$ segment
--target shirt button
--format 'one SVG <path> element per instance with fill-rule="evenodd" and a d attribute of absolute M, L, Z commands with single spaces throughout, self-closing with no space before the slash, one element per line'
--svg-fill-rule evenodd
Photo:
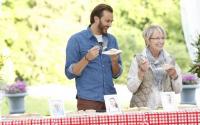
<path fill-rule="evenodd" d="M 104 67 L 104 65 L 101 66 Z"/>

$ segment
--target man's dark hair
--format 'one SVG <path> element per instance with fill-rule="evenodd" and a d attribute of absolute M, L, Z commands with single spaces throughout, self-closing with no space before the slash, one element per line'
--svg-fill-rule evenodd
<path fill-rule="evenodd" d="M 100 18 L 103 16 L 102 14 L 104 10 L 108 11 L 112 13 L 113 13 L 113 11 L 112 7 L 106 4 L 100 4 L 96 6 L 91 13 L 90 18 L 90 25 L 94 23 L 94 16 L 96 16 Z"/>

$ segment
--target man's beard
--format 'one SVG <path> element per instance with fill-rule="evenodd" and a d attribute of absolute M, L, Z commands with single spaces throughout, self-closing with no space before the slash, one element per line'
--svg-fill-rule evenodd
<path fill-rule="evenodd" d="M 102 34 L 106 34 L 107 32 L 107 30 L 104 30 L 105 26 L 103 25 L 101 21 L 100 22 L 98 26 L 99 32 Z"/>

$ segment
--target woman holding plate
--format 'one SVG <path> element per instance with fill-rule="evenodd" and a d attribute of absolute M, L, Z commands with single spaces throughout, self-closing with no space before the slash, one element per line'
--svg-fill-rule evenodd
<path fill-rule="evenodd" d="M 128 80 L 128 84 L 127 85 L 129 90 L 133 93 L 132 98 L 130 103 L 130 107 L 148 107 L 152 109 L 154 109 L 161 105 L 160 96 L 160 92 L 167 92 L 172 91 L 176 93 L 180 93 L 182 86 L 181 70 L 180 69 L 174 58 L 167 52 L 163 49 L 165 41 L 166 35 L 165 31 L 164 30 L 161 26 L 157 25 L 152 25 L 143 31 L 143 36 L 146 46 L 146 48 L 140 53 L 136 55 L 133 59 L 129 72 L 127 80 Z"/>

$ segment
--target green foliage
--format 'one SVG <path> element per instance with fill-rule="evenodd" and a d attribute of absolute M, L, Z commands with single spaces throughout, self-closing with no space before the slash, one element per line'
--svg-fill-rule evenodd
<path fill-rule="evenodd" d="M 3 80 L 2 68 L 3 68 L 6 57 L 4 56 L 2 52 L 1 51 L 0 53 L 0 90 L 4 89 L 5 85 L 4 78 Z M 2 51 L 2 49 L 0 50 Z"/>
<path fill-rule="evenodd" d="M 3 66 L 3 61 L 4 63 L 3 57 L 4 56 L 0 55 L 0 71 Z"/>
<path fill-rule="evenodd" d="M 173 41 L 173 42 L 167 39 L 166 42 L 165 49 L 175 58 L 177 63 L 178 63 L 182 70 L 182 72 L 187 72 L 189 70 L 190 66 L 191 62 L 192 63 L 187 52 L 187 47 L 186 49 L 185 43 L 177 43 Z"/>
<path fill-rule="evenodd" d="M 200 35 L 198 35 L 196 42 L 193 44 L 192 44 L 197 50 L 196 56 L 197 54 L 197 56 L 195 60 L 194 59 L 195 65 L 194 63 L 189 71 L 193 73 L 197 73 L 197 75 L 200 79 L 200 63 L 199 65 L 200 59 Z"/>
<path fill-rule="evenodd" d="M 10 57 L 14 64 L 15 74 L 28 81 L 29 84 L 50 83 L 64 83 L 69 82 L 64 74 L 65 56 L 65 49 L 68 39 L 72 34 L 81 30 L 83 26 L 88 26 L 90 13 L 94 6 L 103 1 L 101 0 L 82 1 L 70 0 L 59 0 L 59 3 L 55 0 L 4 0 L 2 3 L 2 16 L 0 16 L 0 46 L 8 47 L 10 49 L 11 53 Z M 121 77 L 115 81 L 118 83 L 126 83 L 126 78 L 133 56 L 145 47 L 143 38 L 142 37 L 142 30 L 150 24 L 160 24 L 165 28 L 168 34 L 166 47 L 176 58 L 179 64 L 183 70 L 187 70 L 189 63 L 190 65 L 189 57 L 186 51 L 180 20 L 179 4 L 179 0 L 161 0 L 163 1 L 156 0 L 152 1 L 130 0 L 121 1 L 123 0 L 105 0 L 102 2 L 112 5 L 114 12 L 114 22 L 111 31 L 117 38 L 119 42 L 119 46 L 123 51 L 122 55 L 123 65 L 123 73 Z"/>
<path fill-rule="evenodd" d="M 4 63 L 3 57 L 0 53 L 0 91 L 2 88 L 2 84 L 3 80 L 1 72 L 1 68 L 3 67 L 3 61 Z"/>

